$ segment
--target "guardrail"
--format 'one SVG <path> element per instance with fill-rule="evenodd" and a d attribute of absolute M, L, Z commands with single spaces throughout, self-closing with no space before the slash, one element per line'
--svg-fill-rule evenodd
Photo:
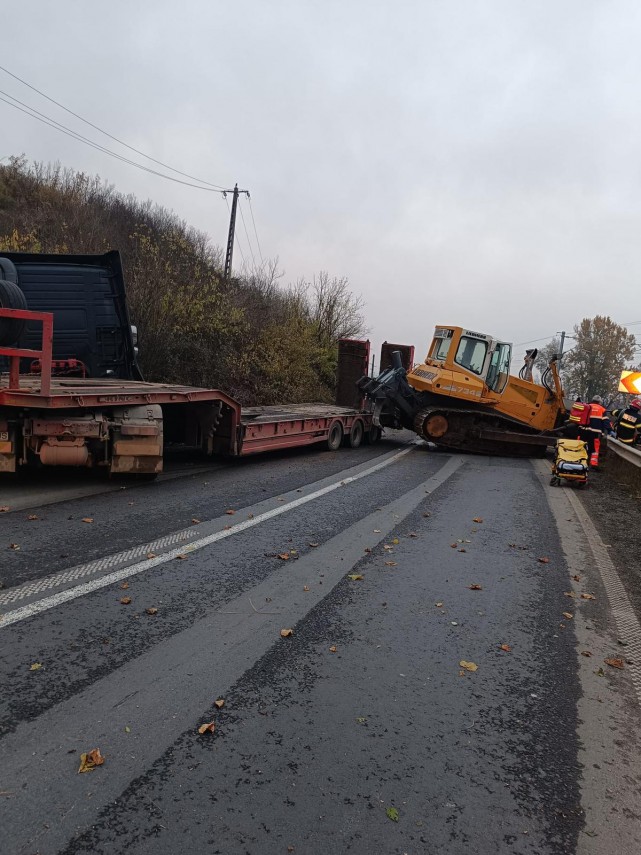
<path fill-rule="evenodd" d="M 641 451 L 637 448 L 621 442 L 614 438 L 608 438 L 607 445 L 607 469 L 615 479 L 634 487 L 641 488 Z"/>

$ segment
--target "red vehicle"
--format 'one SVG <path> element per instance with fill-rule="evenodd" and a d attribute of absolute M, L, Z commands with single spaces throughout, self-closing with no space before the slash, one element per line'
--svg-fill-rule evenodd
<path fill-rule="evenodd" d="M 369 342 L 342 342 L 338 359 L 354 382 L 339 380 L 339 401 L 348 405 L 311 404 L 245 408 L 223 391 L 143 381 L 137 365 L 136 331 L 129 321 L 119 254 L 114 252 L 99 256 L 0 254 L 0 361 L 7 370 L 0 375 L 0 472 L 11 472 L 34 461 L 46 465 L 105 467 L 111 474 L 134 473 L 153 476 L 162 470 L 164 449 L 167 444 L 198 448 L 208 455 L 237 456 L 323 442 L 333 451 L 343 444 L 353 447 L 379 439 L 380 430 L 372 425 L 371 414 L 360 407 L 354 380 L 368 370 Z"/>

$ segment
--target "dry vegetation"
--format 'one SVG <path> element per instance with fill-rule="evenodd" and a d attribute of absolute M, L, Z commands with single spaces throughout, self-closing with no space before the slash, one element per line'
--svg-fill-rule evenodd
<path fill-rule="evenodd" d="M 55 165 L 28 165 L 23 158 L 12 158 L 8 165 L 0 165 L 0 251 L 63 253 L 99 253 L 118 248 L 122 253 L 132 320 L 139 328 L 141 368 L 148 379 L 180 382 L 223 388 L 246 404 L 333 400 L 338 338 L 359 336 L 365 333 L 361 299 L 351 295 L 347 280 L 321 273 L 308 282 L 302 280 L 289 287 L 280 287 L 277 261 L 266 264 L 262 270 L 225 283 L 222 279 L 222 253 L 205 236 L 162 207 L 120 194 L 102 180 Z"/>

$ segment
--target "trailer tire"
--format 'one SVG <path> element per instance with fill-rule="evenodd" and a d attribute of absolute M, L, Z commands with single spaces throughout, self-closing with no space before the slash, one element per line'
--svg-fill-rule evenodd
<path fill-rule="evenodd" d="M 334 421 L 330 426 L 327 439 L 327 446 L 330 451 L 335 451 L 339 449 L 342 443 L 344 431 L 342 423 L 339 421 Z"/>
<path fill-rule="evenodd" d="M 381 428 L 375 425 L 371 425 L 370 429 L 366 432 L 365 437 L 366 442 L 371 445 L 375 444 L 380 440 L 382 432 Z"/>
<path fill-rule="evenodd" d="M 363 423 L 360 419 L 356 419 L 352 425 L 350 433 L 348 437 L 348 444 L 350 448 L 355 449 L 359 448 L 362 443 L 364 436 L 364 428 Z"/>
<path fill-rule="evenodd" d="M 12 282 L 0 279 L 0 308 L 27 310 L 27 305 L 25 296 L 19 286 Z M 22 319 L 18 319 L 0 318 L 0 346 L 11 346 L 19 339 L 26 325 L 26 321 Z"/>

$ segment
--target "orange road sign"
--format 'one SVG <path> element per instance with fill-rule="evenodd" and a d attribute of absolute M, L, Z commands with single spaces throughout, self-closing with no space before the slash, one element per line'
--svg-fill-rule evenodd
<path fill-rule="evenodd" d="M 641 372 L 622 371 L 618 387 L 618 391 L 636 395 L 641 393 Z"/>

